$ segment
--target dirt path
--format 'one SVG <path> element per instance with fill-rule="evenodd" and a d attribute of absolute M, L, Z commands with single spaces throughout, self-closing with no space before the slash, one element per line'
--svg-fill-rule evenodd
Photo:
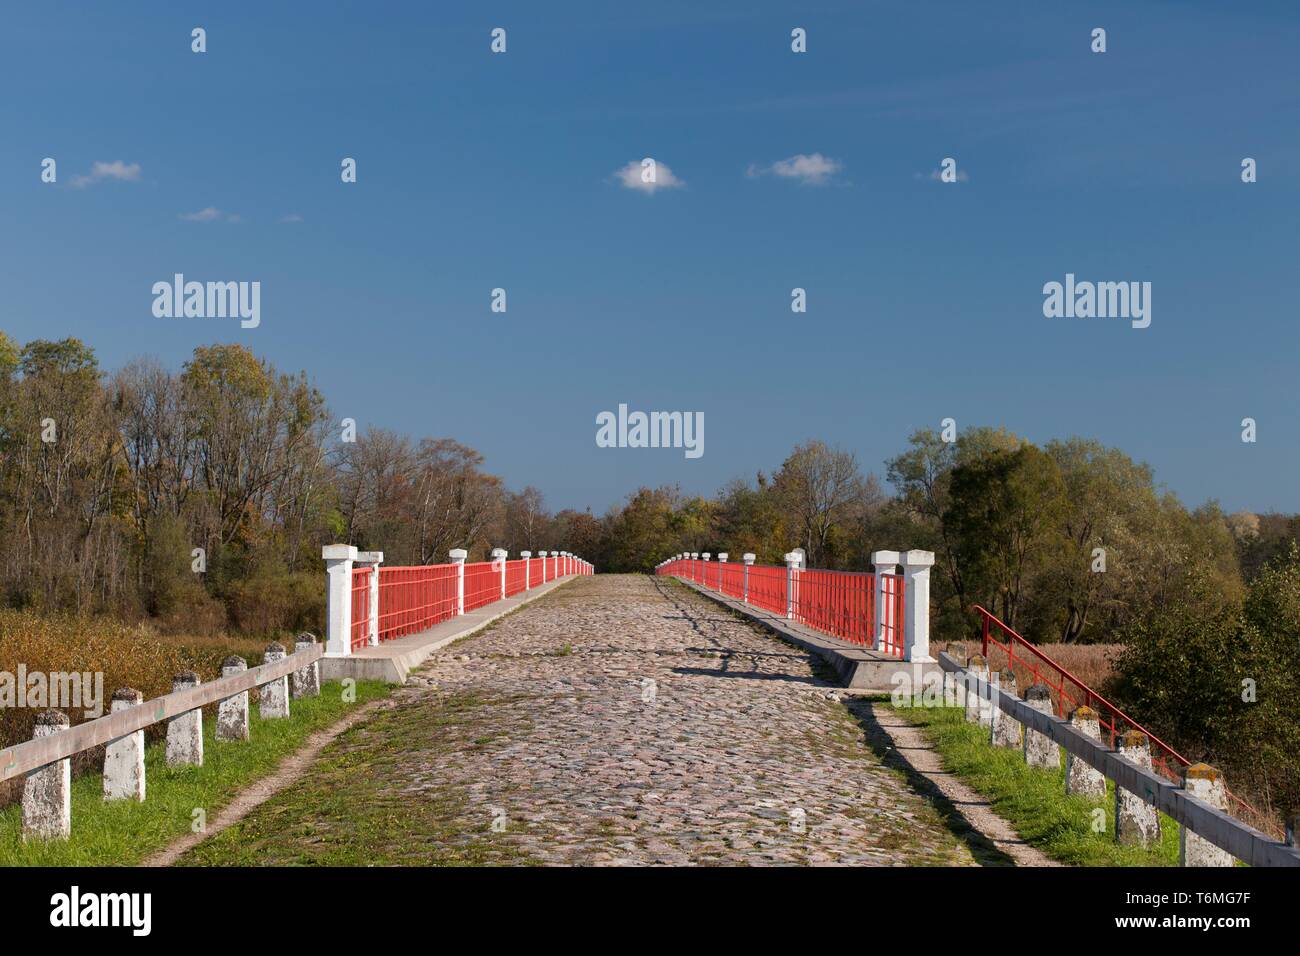
<path fill-rule="evenodd" d="M 883 709 L 845 700 L 808 656 L 670 581 L 643 576 L 601 575 L 577 580 L 469 639 L 440 651 L 387 709 L 326 745 L 317 760 L 303 753 L 277 775 L 280 795 L 266 801 L 203 843 L 175 848 L 168 858 L 184 863 L 371 863 L 376 864 L 507 863 L 606 865 L 682 864 L 965 865 L 1041 862 L 974 798 L 926 764 L 919 734 Z"/>

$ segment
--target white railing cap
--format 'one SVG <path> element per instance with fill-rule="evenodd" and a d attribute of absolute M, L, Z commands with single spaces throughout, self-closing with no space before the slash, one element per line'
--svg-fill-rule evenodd
<path fill-rule="evenodd" d="M 527 559 L 532 557 L 533 552 L 529 550 L 525 550 L 520 552 L 521 557 Z"/>
<path fill-rule="evenodd" d="M 381 551 L 358 551 L 355 557 L 355 562 L 362 563 L 378 564 L 383 562 L 385 554 Z"/>
<path fill-rule="evenodd" d="M 322 559 L 327 560 L 355 560 L 357 555 L 357 550 L 355 546 L 344 544 L 331 544 L 322 547 Z"/>
<path fill-rule="evenodd" d="M 464 549 L 457 548 L 449 550 L 449 557 L 454 562 L 464 562 L 468 555 L 468 552 Z"/>
<path fill-rule="evenodd" d="M 882 566 L 888 567 L 897 566 L 900 562 L 900 555 L 898 551 L 883 550 L 872 552 L 871 559 L 872 565 L 878 568 Z"/>
<path fill-rule="evenodd" d="M 728 553 L 722 552 L 717 555 L 718 560 L 722 562 L 727 561 L 728 557 Z"/>
<path fill-rule="evenodd" d="M 756 559 L 756 555 L 753 553 L 745 553 L 742 557 L 743 561 L 748 564 L 752 564 Z"/>
<path fill-rule="evenodd" d="M 935 556 L 934 552 L 923 550 L 914 549 L 902 553 L 900 557 L 900 563 L 907 567 L 926 567 L 933 566 L 935 562 Z"/>

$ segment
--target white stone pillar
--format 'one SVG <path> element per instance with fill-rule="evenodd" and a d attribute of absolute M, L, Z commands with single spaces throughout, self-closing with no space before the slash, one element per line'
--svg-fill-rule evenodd
<path fill-rule="evenodd" d="M 215 735 L 218 740 L 245 741 L 249 740 L 249 693 L 244 691 L 219 702 Z M 247 671 L 247 664 L 244 658 L 233 655 L 225 659 L 222 666 L 222 678 L 234 676 Z"/>
<path fill-rule="evenodd" d="M 1115 834 L 1118 842 L 1127 845 L 1151 846 L 1160 840 L 1160 818 L 1158 810 L 1142 796 L 1131 792 L 1117 785 L 1115 807 Z M 1141 731 L 1129 730 L 1119 740 L 1118 756 L 1148 771 L 1152 769 L 1150 746 L 1147 735 Z"/>
<path fill-rule="evenodd" d="M 717 554 L 719 566 L 718 571 L 718 588 L 719 592 L 723 592 L 723 582 L 725 574 L 725 564 L 727 563 L 729 555 L 725 552 Z"/>
<path fill-rule="evenodd" d="M 872 553 L 872 562 L 874 571 L 875 595 L 875 632 L 872 645 L 877 652 L 884 652 L 886 625 L 898 626 L 899 622 L 893 619 L 893 609 L 885 588 L 885 575 L 894 573 L 902 557 L 897 551 L 880 550 Z"/>
<path fill-rule="evenodd" d="M 372 569 L 368 579 L 368 602 L 367 645 L 378 646 L 379 642 L 380 565 L 383 561 L 383 552 L 372 551 L 370 552 L 358 552 L 353 565 Z"/>
<path fill-rule="evenodd" d="M 787 568 L 787 602 L 786 615 L 787 619 L 793 619 L 798 605 L 798 590 L 799 576 L 803 552 L 798 549 L 783 555 Z"/>
<path fill-rule="evenodd" d="M 335 544 L 322 547 L 322 556 L 326 565 L 327 582 L 326 637 L 326 652 L 334 656 L 351 655 L 352 571 L 357 555 L 356 547 L 349 545 Z"/>
<path fill-rule="evenodd" d="M 544 584 L 547 580 L 547 570 L 546 559 L 549 551 L 544 550 L 540 550 L 538 554 L 541 560 L 542 582 Z"/>
<path fill-rule="evenodd" d="M 713 554 L 707 552 L 701 554 L 702 561 L 700 583 L 707 588 L 708 584 L 709 562 Z"/>
<path fill-rule="evenodd" d="M 263 719 L 281 719 L 290 717 L 288 678 L 286 675 L 259 686 L 259 716 Z M 264 663 L 269 664 L 284 660 L 286 656 L 285 648 L 277 642 L 273 642 L 265 648 Z"/>
<path fill-rule="evenodd" d="M 991 742 L 994 747 L 1022 749 L 1022 724 L 995 704 L 992 709 Z M 1019 697 L 1017 678 L 1012 670 L 1005 669 L 996 675 L 995 686 L 997 690 L 1017 698 Z"/>
<path fill-rule="evenodd" d="M 754 564 L 756 556 L 752 553 L 745 553 L 742 558 L 744 564 L 742 598 L 745 603 L 748 603 L 749 581 L 750 567 Z"/>
<path fill-rule="evenodd" d="M 1097 798 L 1104 798 L 1107 792 L 1105 775 L 1067 750 L 1066 757 L 1066 794 Z M 1073 728 L 1095 740 L 1101 741 L 1099 716 L 1094 709 L 1085 705 L 1075 709 L 1070 718 L 1070 723 Z"/>
<path fill-rule="evenodd" d="M 1027 766 L 1054 769 L 1060 766 L 1060 749 L 1056 742 L 1046 735 L 1026 726 L 1024 730 L 1024 756 Z M 1049 689 L 1045 684 L 1035 684 L 1025 691 L 1024 700 L 1027 706 L 1042 713 L 1050 715 L 1054 712 Z"/>
<path fill-rule="evenodd" d="M 143 729 L 111 741 L 106 745 L 102 783 L 104 800 L 131 799 L 144 802 L 146 796 L 145 751 L 145 737 Z M 132 688 L 119 688 L 113 694 L 109 713 L 118 713 L 143 704 L 143 693 Z"/>
<path fill-rule="evenodd" d="M 168 719 L 166 738 L 166 764 L 170 766 L 203 765 L 202 708 L 196 708 Z M 177 692 L 199 687 L 202 681 L 194 671 L 187 671 L 176 675 L 173 680 L 172 691 Z"/>
<path fill-rule="evenodd" d="M 970 723 L 975 723 L 991 728 L 991 721 L 984 720 L 985 686 L 989 676 L 989 669 L 985 658 L 979 654 L 974 654 L 968 658 L 966 671 L 965 720 Z"/>
<path fill-rule="evenodd" d="M 521 557 L 524 561 L 525 567 L 525 592 L 529 591 L 531 588 L 530 576 L 532 552 L 527 549 L 521 552 Z"/>
<path fill-rule="evenodd" d="M 24 782 L 21 811 L 24 841 L 33 838 L 45 840 L 69 838 L 71 831 L 71 785 L 70 758 L 63 758 L 28 773 Z M 59 710 L 46 710 L 37 715 L 32 739 L 48 737 L 70 728 L 70 719 Z"/>
<path fill-rule="evenodd" d="M 504 600 L 506 596 L 506 565 L 508 553 L 505 549 L 495 548 L 490 553 L 493 562 L 498 565 L 499 580 L 500 588 L 500 599 Z"/>
<path fill-rule="evenodd" d="M 458 548 L 449 550 L 449 560 L 456 565 L 457 587 L 457 616 L 464 615 L 464 566 L 467 556 L 467 550 Z"/>
<path fill-rule="evenodd" d="M 291 687 L 293 697 L 298 698 L 320 696 L 320 678 L 319 659 L 304 667 L 293 672 Z M 316 637 L 312 634 L 305 632 L 298 635 L 295 642 L 294 653 L 301 653 L 308 652 L 315 648 L 318 642 Z"/>
<path fill-rule="evenodd" d="M 919 550 L 909 550 L 900 556 L 904 577 L 904 659 L 908 661 L 931 662 L 935 659 L 929 655 L 930 604 L 930 574 L 935 558 L 934 552 Z"/>
<path fill-rule="evenodd" d="M 1189 795 L 1202 801 L 1219 810 L 1226 811 L 1228 807 L 1226 784 L 1222 775 L 1217 769 L 1203 763 L 1199 763 L 1186 768 L 1184 772 L 1184 788 Z M 1186 867 L 1231 867 L 1235 865 L 1234 856 L 1192 832 L 1185 826 L 1180 826 L 1180 865 Z"/>

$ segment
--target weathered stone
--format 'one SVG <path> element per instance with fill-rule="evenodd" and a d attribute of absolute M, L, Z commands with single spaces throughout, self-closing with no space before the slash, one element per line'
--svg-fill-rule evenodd
<path fill-rule="evenodd" d="M 298 698 L 320 696 L 320 674 L 319 659 L 292 673 L 292 696 Z M 295 644 L 295 653 L 299 653 L 312 650 L 318 643 L 317 638 L 312 634 L 305 632 L 298 635 Z"/>
<path fill-rule="evenodd" d="M 131 799 L 142 802 L 146 795 L 145 754 L 145 735 L 142 729 L 110 742 L 106 745 L 102 783 L 104 800 Z M 131 688 L 118 688 L 111 698 L 110 713 L 116 713 L 141 705 L 144 699 L 142 692 Z"/>
<path fill-rule="evenodd" d="M 244 691 L 219 702 L 216 729 L 216 738 L 225 741 L 245 741 L 249 739 L 249 691 Z M 222 677 L 236 676 L 247 670 L 247 663 L 244 658 L 232 655 L 224 660 L 222 667 Z"/>
<path fill-rule="evenodd" d="M 1060 766 L 1059 746 L 1049 737 L 1026 726 L 1024 730 L 1024 757 L 1027 764 L 1032 767 L 1054 769 Z M 1025 691 L 1024 698 L 1026 704 L 1033 709 L 1049 715 L 1054 712 L 1049 689 L 1045 684 L 1034 684 Z"/>
<path fill-rule="evenodd" d="M 166 743 L 166 762 L 168 766 L 203 765 L 202 711 L 200 707 L 168 719 Z M 173 680 L 173 693 L 201 686 L 201 680 L 195 672 L 187 671 L 175 676 Z"/>
<path fill-rule="evenodd" d="M 1160 819 L 1158 811 L 1144 796 L 1133 793 L 1116 785 L 1115 830 L 1117 839 L 1121 844 L 1150 846 L 1160 840 Z M 1120 737 L 1118 755 L 1145 770 L 1152 770 L 1150 745 L 1147 735 L 1140 731 L 1130 730 Z"/>
<path fill-rule="evenodd" d="M 22 806 L 23 839 L 67 839 L 71 832 L 71 776 L 70 759 L 64 758 L 27 774 L 24 784 Z M 47 710 L 38 714 L 33 733 L 33 740 L 51 736 L 69 728 L 71 720 L 59 710 Z"/>
<path fill-rule="evenodd" d="M 1226 784 L 1222 775 L 1218 770 L 1203 763 L 1199 763 L 1184 769 L 1184 787 L 1188 794 L 1220 810 L 1227 810 L 1228 804 Z M 1184 827 L 1180 827 L 1180 865 L 1188 867 L 1230 867 L 1236 865 L 1232 855 Z"/>
<path fill-rule="evenodd" d="M 1073 754 L 1066 752 L 1066 794 L 1093 798 L 1104 798 L 1107 792 L 1105 775 Z M 1070 718 L 1071 727 L 1095 740 L 1101 740 L 1099 717 L 1096 711 L 1085 705 L 1075 709 Z"/>
<path fill-rule="evenodd" d="M 1020 749 L 1023 743 L 1022 726 L 1017 720 L 995 705 L 992 710 L 991 742 L 993 746 L 998 747 Z M 1005 669 L 997 675 L 997 690 L 1018 698 L 1017 679 L 1013 671 Z"/>
<path fill-rule="evenodd" d="M 943 702 L 945 707 L 964 707 L 965 703 L 963 690 L 964 686 L 955 671 L 946 671 L 943 674 Z"/>
<path fill-rule="evenodd" d="M 970 655 L 967 664 L 965 687 L 965 718 L 967 722 L 976 723 L 987 728 L 991 726 L 991 715 L 988 704 L 986 683 L 988 679 L 989 671 L 985 658 L 981 654 Z"/>
<path fill-rule="evenodd" d="M 259 686 L 259 716 L 263 719 L 282 719 L 290 716 L 289 703 L 288 676 L 286 675 Z M 276 641 L 267 646 L 264 656 L 264 663 L 268 664 L 283 660 L 286 656 L 285 648 Z"/>

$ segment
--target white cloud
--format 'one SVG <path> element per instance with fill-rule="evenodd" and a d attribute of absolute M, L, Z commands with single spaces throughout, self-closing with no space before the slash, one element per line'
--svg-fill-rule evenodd
<path fill-rule="evenodd" d="M 109 179 L 113 180 L 134 182 L 139 180 L 141 168 L 138 163 L 127 163 L 121 160 L 110 162 L 95 161 L 92 165 L 91 173 L 84 175 L 74 175 L 70 181 L 73 188 L 83 188 L 94 183 Z"/>
<path fill-rule="evenodd" d="M 642 161 L 633 160 L 614 172 L 613 177 L 625 187 L 651 194 L 660 189 L 680 188 L 686 184 L 679 179 L 665 163 L 655 161 L 653 168 L 653 181 L 644 181 L 651 171 L 649 167 L 643 168 Z"/>
<path fill-rule="evenodd" d="M 793 179 L 804 185 L 822 185 L 831 181 L 833 177 L 843 169 L 843 164 L 839 161 L 819 153 L 799 154 L 776 162 L 763 168 L 752 163 L 747 170 L 747 176 L 754 178 L 769 174 L 788 179 Z"/>
<path fill-rule="evenodd" d="M 195 212 L 180 214 L 178 218 L 183 221 L 196 222 L 211 222 L 221 220 L 231 223 L 238 223 L 242 221 L 242 215 L 224 213 L 215 207 L 210 206 Z"/>

